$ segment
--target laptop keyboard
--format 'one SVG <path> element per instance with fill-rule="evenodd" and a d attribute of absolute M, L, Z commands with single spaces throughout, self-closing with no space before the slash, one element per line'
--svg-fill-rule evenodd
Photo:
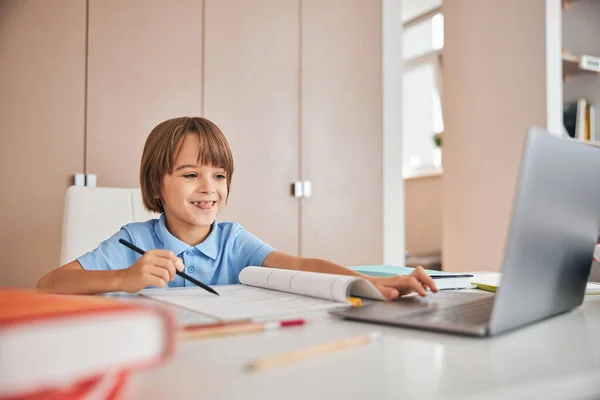
<path fill-rule="evenodd" d="M 494 298 L 495 297 L 491 296 L 480 300 L 443 309 L 431 310 L 404 317 L 402 318 L 407 321 L 416 321 L 435 324 L 453 323 L 457 322 L 476 325 L 489 322 Z"/>

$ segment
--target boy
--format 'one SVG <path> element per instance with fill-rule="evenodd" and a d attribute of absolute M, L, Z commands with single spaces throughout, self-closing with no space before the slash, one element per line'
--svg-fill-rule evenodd
<path fill-rule="evenodd" d="M 141 223 L 132 223 L 127 225 L 92 251 L 67 264 L 44 275 L 38 283 L 38 289 L 47 292 L 70 294 L 91 294 L 116 291 L 135 293 L 149 286 L 162 287 L 189 286 L 188 282 L 175 273 L 187 267 L 186 273 L 209 285 L 238 283 L 239 271 L 249 265 L 347 275 L 360 276 L 371 281 L 386 298 L 392 299 L 415 291 L 422 296 L 426 296 L 426 288 L 437 291 L 432 279 L 419 266 L 411 275 L 391 277 L 370 277 L 325 260 L 300 258 L 276 251 L 236 223 L 216 223 L 216 217 L 226 204 L 234 168 L 232 153 L 225 137 L 216 125 L 203 118 L 182 117 L 164 121 L 154 128 L 148 137 L 143 151 L 140 174 L 140 182 L 144 205 L 149 211 L 161 213 L 160 218 Z M 147 251 L 142 257 L 118 242 L 123 239 Z"/>

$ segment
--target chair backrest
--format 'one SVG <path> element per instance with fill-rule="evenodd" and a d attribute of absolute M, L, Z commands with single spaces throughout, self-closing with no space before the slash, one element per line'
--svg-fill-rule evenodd
<path fill-rule="evenodd" d="M 133 222 L 140 222 L 159 217 L 157 214 L 148 213 L 143 206 L 140 189 L 71 186 L 66 192 L 62 234 L 61 265 L 68 263 L 86 252 L 94 249 L 102 242 L 118 231 L 123 225 Z"/>

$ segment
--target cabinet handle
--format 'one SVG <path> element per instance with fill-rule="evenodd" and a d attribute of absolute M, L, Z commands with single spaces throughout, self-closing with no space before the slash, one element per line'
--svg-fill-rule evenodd
<path fill-rule="evenodd" d="M 292 185 L 291 191 L 293 196 L 297 198 L 299 198 L 303 196 L 303 185 L 301 181 L 295 181 Z"/>
<path fill-rule="evenodd" d="M 95 174 L 87 174 L 85 178 L 87 187 L 96 187 L 97 185 L 97 175 Z"/>
<path fill-rule="evenodd" d="M 76 173 L 74 176 L 74 186 L 85 186 L 85 174 L 83 173 Z"/>
<path fill-rule="evenodd" d="M 306 180 L 302 182 L 302 187 L 303 197 L 307 197 L 305 198 L 311 197 L 312 193 L 312 185 L 311 181 Z"/>

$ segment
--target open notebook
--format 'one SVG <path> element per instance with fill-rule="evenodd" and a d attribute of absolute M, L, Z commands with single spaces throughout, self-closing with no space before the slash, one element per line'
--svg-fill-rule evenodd
<path fill-rule="evenodd" d="M 223 320 L 247 318 L 256 318 L 337 307 L 350 304 L 348 297 L 352 296 L 380 300 L 386 300 L 371 282 L 358 277 L 259 267 L 246 267 L 241 271 L 239 278 L 241 285 L 214 286 L 221 296 L 216 296 L 200 288 L 149 289 L 141 291 L 142 295 L 173 304 L 214 318 Z"/>

